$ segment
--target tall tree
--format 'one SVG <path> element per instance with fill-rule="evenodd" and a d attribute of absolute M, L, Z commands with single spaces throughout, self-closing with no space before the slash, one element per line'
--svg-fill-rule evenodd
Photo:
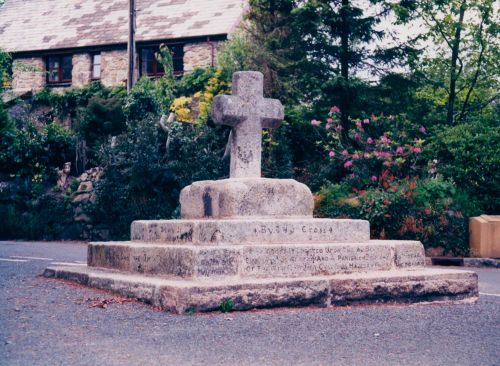
<path fill-rule="evenodd" d="M 445 102 L 446 115 L 445 120 L 448 125 L 464 120 L 471 108 L 471 99 L 484 98 L 482 102 L 488 104 L 498 98 L 497 90 L 498 84 L 498 27 L 494 20 L 493 0 L 421 0 L 416 2 L 414 13 L 427 25 L 427 31 L 424 35 L 427 42 L 433 42 L 425 47 L 433 51 L 424 54 L 417 66 L 425 74 L 427 91 L 430 85 L 434 85 L 434 96 L 443 95 L 440 91 L 444 89 L 446 95 Z M 483 96 L 479 98 L 485 77 L 492 82 L 487 93 L 483 88 Z M 447 81 L 443 78 L 442 74 L 447 74 Z"/>
<path fill-rule="evenodd" d="M 348 130 L 349 116 L 353 112 L 352 107 L 356 99 L 356 74 L 360 69 L 380 72 L 382 63 L 389 64 L 394 61 L 403 59 L 404 47 L 374 47 L 376 41 L 384 38 L 388 34 L 376 28 L 382 19 L 392 11 L 394 5 L 382 0 L 295 0 L 250 0 L 250 9 L 247 15 L 247 30 L 250 35 L 250 40 L 255 46 L 255 66 L 269 75 L 269 80 L 273 80 L 270 86 L 275 96 L 302 103 L 316 104 L 320 101 L 337 102 L 341 110 L 341 118 L 344 129 L 343 141 L 347 140 L 346 131 Z M 376 11 L 367 11 L 366 4 L 371 4 Z"/>

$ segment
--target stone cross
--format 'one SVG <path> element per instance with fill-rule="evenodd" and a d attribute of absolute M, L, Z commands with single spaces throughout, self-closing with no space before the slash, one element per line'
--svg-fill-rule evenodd
<path fill-rule="evenodd" d="M 230 178 L 248 178 L 261 177 L 262 129 L 267 128 L 277 128 L 280 124 L 284 117 L 284 111 L 281 102 L 275 99 L 268 99 L 263 97 L 263 75 L 259 72 L 247 71 L 234 73 L 232 81 L 232 95 L 219 95 L 215 97 L 212 106 L 212 117 L 215 123 L 232 127 L 230 144 L 231 148 L 230 169 Z"/>

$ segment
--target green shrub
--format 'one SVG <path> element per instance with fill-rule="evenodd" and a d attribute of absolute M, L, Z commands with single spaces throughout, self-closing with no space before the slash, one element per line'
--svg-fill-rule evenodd
<path fill-rule="evenodd" d="M 73 221 L 73 210 L 70 202 L 63 195 L 50 193 L 43 193 L 34 199 L 23 199 L 23 192 L 17 192 L 13 199 L 7 201 L 4 199 L 0 198 L 0 215 L 3 219 L 2 225 L 0 225 L 0 238 L 7 239 L 44 240 L 67 239 L 79 239 L 82 231 L 80 227 Z"/>
<path fill-rule="evenodd" d="M 85 143 L 86 149 L 84 152 L 86 163 L 95 166 L 99 165 L 98 156 L 99 151 L 102 145 L 106 143 L 110 136 L 116 136 L 126 130 L 126 121 L 123 109 L 123 98 L 119 96 L 105 98 L 98 96 L 93 96 L 89 101 L 87 106 L 81 110 L 79 117 L 74 125 L 74 129 Z"/>
<path fill-rule="evenodd" d="M 2 171 L 22 177 L 32 179 L 36 176 L 47 173 L 50 179 L 55 177 L 55 168 L 60 167 L 67 161 L 73 161 L 74 157 L 76 139 L 75 135 L 71 130 L 67 130 L 56 123 L 51 123 L 45 126 L 37 126 L 34 121 L 28 120 L 23 122 L 21 126 L 15 130 L 15 136 L 12 144 L 7 151 L 8 156 L 6 164 L 2 166 Z"/>
<path fill-rule="evenodd" d="M 165 143 L 167 139 L 165 132 L 158 128 L 157 117 L 150 116 L 143 119 L 129 122 L 127 132 L 117 137 L 116 147 L 107 146 L 102 157 L 105 168 L 103 178 L 96 186 L 98 198 L 94 213 L 95 221 L 110 226 L 112 238 L 126 238 L 129 234 L 130 223 L 137 219 L 168 219 L 178 216 L 178 197 L 181 189 L 195 180 L 216 179 L 227 174 L 227 163 L 221 161 L 227 136 L 221 127 L 215 129 L 204 125 L 199 126 L 188 124 L 174 123 L 170 131 L 170 141 L 167 154 Z"/>
<path fill-rule="evenodd" d="M 417 179 L 412 180 L 393 180 L 387 188 L 381 187 L 370 187 L 365 190 L 354 189 L 348 183 L 326 186 L 317 194 L 317 206 L 316 213 L 320 216 L 324 217 L 364 219 L 370 221 L 372 238 L 381 239 L 404 239 L 419 240 L 427 247 L 434 247 L 441 246 L 449 253 L 460 255 L 468 255 L 468 217 L 479 214 L 479 204 L 449 181 L 441 179 Z"/>
<path fill-rule="evenodd" d="M 17 144 L 16 137 L 16 132 L 15 125 L 9 117 L 2 101 L 0 96 L 0 168 L 0 175 L 5 174 L 13 173 L 14 172 L 11 168 L 13 163 L 9 160 L 12 158 L 12 151 Z"/>
<path fill-rule="evenodd" d="M 234 309 L 234 301 L 230 298 L 226 298 L 228 299 L 223 299 L 219 305 L 219 308 L 222 313 L 232 312 Z"/>
<path fill-rule="evenodd" d="M 135 85 L 125 100 L 124 111 L 127 120 L 139 120 L 144 118 L 151 114 L 157 116 L 161 114 L 161 106 L 157 98 L 156 98 L 154 81 L 146 77 L 142 77 Z"/>
<path fill-rule="evenodd" d="M 500 123 L 483 120 L 477 120 L 455 126 L 442 128 L 433 136 L 430 150 L 438 160 L 437 171 L 445 177 L 452 179 L 459 186 L 467 191 L 469 195 L 480 201 L 486 212 L 496 214 L 500 213 Z"/>
<path fill-rule="evenodd" d="M 93 82 L 81 88 L 68 89 L 61 93 L 55 92 L 48 88 L 43 89 L 34 95 L 32 101 L 34 106 L 41 105 L 47 105 L 51 107 L 55 115 L 62 119 L 67 116 L 76 116 L 80 108 L 86 107 L 90 99 L 97 96 L 102 98 L 117 97 L 125 97 L 125 90 L 123 87 L 107 88 L 103 86 L 100 82 Z"/>

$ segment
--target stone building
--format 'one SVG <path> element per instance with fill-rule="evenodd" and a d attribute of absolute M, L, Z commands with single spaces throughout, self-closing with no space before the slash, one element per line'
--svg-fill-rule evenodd
<path fill-rule="evenodd" d="M 82 86 L 94 80 L 99 80 L 106 86 L 126 84 L 128 65 L 127 49 L 128 29 L 128 0 L 6 0 L 0 8 L 0 47 L 13 55 L 13 92 L 20 93 L 39 90 L 44 87 L 58 88 Z M 174 72 L 180 74 L 198 67 L 212 66 L 216 63 L 218 47 L 241 21 L 245 0 L 136 0 L 136 22 L 137 76 L 160 76 L 163 71 L 154 56 L 161 43 L 168 45 L 173 54 Z"/>

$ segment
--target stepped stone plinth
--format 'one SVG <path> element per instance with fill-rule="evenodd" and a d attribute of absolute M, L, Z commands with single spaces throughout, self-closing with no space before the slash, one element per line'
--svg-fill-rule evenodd
<path fill-rule="evenodd" d="M 261 128 L 277 128 L 283 117 L 281 102 L 262 98 L 262 74 L 253 72 L 240 72 L 233 75 L 233 96 L 218 96 L 214 99 L 212 115 L 215 122 L 231 126 L 231 160 L 230 179 L 196 182 L 182 190 L 180 198 L 182 220 L 137 220 L 131 224 L 131 242 L 97 242 L 88 244 L 88 266 L 48 267 L 45 272 L 46 276 L 72 280 L 88 286 L 109 290 L 133 297 L 176 313 L 217 310 L 223 300 L 232 299 L 236 310 L 264 307 L 317 305 L 326 306 L 388 302 L 474 302 L 478 297 L 477 278 L 475 272 L 426 268 L 423 245 L 416 241 L 370 240 L 369 222 L 361 220 L 313 219 L 313 197 L 308 187 L 296 181 L 260 178 L 261 142 Z"/>

